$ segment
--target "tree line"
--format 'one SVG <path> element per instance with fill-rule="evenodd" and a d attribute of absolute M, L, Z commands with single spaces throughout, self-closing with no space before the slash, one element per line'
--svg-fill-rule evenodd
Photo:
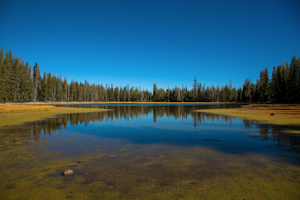
<path fill-rule="evenodd" d="M 32 69 L 28 62 L 13 55 L 11 51 L 5 51 L 1 46 L 0 55 L 0 102 L 46 102 L 97 101 L 105 102 L 112 101 L 153 102 L 253 102 L 290 103 L 300 103 L 300 57 L 293 56 L 290 62 L 283 63 L 274 68 L 270 77 L 267 67 L 260 72 L 259 78 L 254 83 L 250 77 L 246 78 L 243 84 L 239 87 L 233 86 L 231 81 L 225 85 L 211 86 L 198 82 L 196 77 L 195 77 L 192 89 L 188 90 L 186 86 L 165 89 L 158 88 L 157 84 L 153 84 L 153 92 L 136 87 L 129 87 L 129 85 L 113 87 L 113 84 L 90 84 L 86 79 L 84 83 L 72 80 L 68 83 L 67 78 L 62 79 L 61 75 L 57 76 L 45 71 L 41 77 L 40 66 L 36 63 Z"/>

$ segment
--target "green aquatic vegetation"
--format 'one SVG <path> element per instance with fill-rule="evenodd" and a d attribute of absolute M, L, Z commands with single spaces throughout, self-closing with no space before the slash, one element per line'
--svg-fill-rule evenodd
<path fill-rule="evenodd" d="M 123 148 L 120 150 L 118 150 L 122 152 L 126 151 L 127 148 Z"/>
<path fill-rule="evenodd" d="M 126 147 L 126 155 L 120 149 L 124 148 L 110 148 L 109 144 L 105 150 L 91 145 L 92 150 L 83 148 L 80 154 L 69 154 L 63 151 L 49 151 L 45 146 L 34 143 L 26 145 L 19 145 L 7 151 L 0 151 L 1 162 L 0 167 L 0 191 L 0 199 L 81 199 L 185 199 L 259 199 L 263 198 L 276 199 L 298 199 L 300 186 L 300 167 L 284 162 L 279 163 L 268 157 L 255 155 L 232 155 L 209 149 L 196 147 L 192 148 L 163 146 L 152 148 L 156 145 L 147 145 L 142 148 L 138 145 L 136 146 Z M 74 175 L 67 177 L 62 177 L 62 172 L 69 168 L 75 171 Z M 111 155 L 118 156 L 112 160 Z M 84 161 L 78 164 L 78 160 Z"/>
<path fill-rule="evenodd" d="M 73 139 L 67 140 L 72 142 L 74 142 L 72 141 L 79 140 L 79 138 L 75 138 Z"/>
<path fill-rule="evenodd" d="M 300 179 L 300 167 L 288 161 L 279 160 L 280 156 L 276 160 L 264 154 L 257 153 L 253 154 L 245 153 L 230 154 L 223 151 L 196 146 L 180 145 L 173 145 L 169 142 L 138 144 L 140 143 L 112 143 L 112 140 L 104 138 L 99 140 L 88 140 L 83 136 L 69 131 L 67 137 L 61 137 L 57 139 L 56 133 L 51 135 L 51 139 L 47 140 L 50 134 L 39 137 L 33 134 L 33 129 L 27 129 L 23 125 L 23 129 L 15 127 L 0 130 L 0 180 L 0 199 L 144 199 L 274 199 L 299 199 Z M 63 178 L 62 173 L 68 169 L 74 170 L 74 175 Z M 50 120 L 47 124 L 57 124 Z M 40 126 L 44 124 L 36 124 Z"/>

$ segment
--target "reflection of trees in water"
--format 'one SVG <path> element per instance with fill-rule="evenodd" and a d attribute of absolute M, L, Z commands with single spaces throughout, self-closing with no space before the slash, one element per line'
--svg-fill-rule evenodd
<path fill-rule="evenodd" d="M 152 107 L 153 109 L 153 121 L 156 122 L 157 120 L 157 118 L 161 118 L 165 117 L 165 116 L 169 118 L 172 117 L 176 119 L 183 118 L 183 119 L 187 119 L 187 117 L 191 114 L 190 109 L 187 108 L 182 106 L 168 106 L 164 107 L 158 106 L 156 107 Z"/>
<path fill-rule="evenodd" d="M 238 119 L 235 117 L 231 117 L 223 115 L 213 114 L 209 113 L 193 112 L 191 111 L 197 109 L 197 106 L 126 106 L 105 106 L 109 109 L 113 109 L 112 111 L 102 112 L 87 113 L 69 114 L 65 114 L 55 118 L 42 121 L 34 122 L 30 132 L 30 137 L 34 140 L 39 140 L 41 134 L 47 135 L 51 135 L 51 132 L 60 131 L 62 127 L 66 129 L 69 123 L 72 127 L 83 124 L 86 126 L 90 123 L 104 122 L 102 121 L 113 123 L 113 119 L 120 120 L 124 120 L 128 121 L 143 118 L 144 116 L 153 115 L 153 121 L 156 122 L 158 118 L 169 117 L 177 119 L 187 120 L 189 116 L 192 117 L 195 129 L 196 129 L 199 124 L 204 124 L 209 121 L 214 122 L 225 122 L 231 124 Z M 284 135 L 280 133 L 280 129 L 278 126 L 262 124 L 258 124 L 254 121 L 242 119 L 245 129 L 250 129 L 255 126 L 259 131 L 261 139 L 267 140 L 271 139 L 278 144 L 295 145 L 299 145 L 299 138 L 292 135 Z M 211 108 L 217 106 L 207 106 Z M 205 106 L 201 106 L 202 110 Z"/>
<path fill-rule="evenodd" d="M 282 129 L 282 126 L 271 125 L 265 124 L 257 124 L 257 128 L 260 130 L 260 134 L 261 138 L 266 140 L 271 139 L 272 139 L 274 143 L 279 144 L 284 144 L 290 146 L 298 146 L 300 145 L 300 141 L 299 136 L 293 134 L 283 133 L 281 133 Z M 284 138 L 282 135 L 284 134 Z"/>
<path fill-rule="evenodd" d="M 196 129 L 198 124 L 204 123 L 205 125 L 206 121 L 210 121 L 215 122 L 215 121 L 220 122 L 220 121 L 225 122 L 230 124 L 231 127 L 233 121 L 237 119 L 234 117 L 233 117 L 222 115 L 217 114 L 209 113 L 193 112 L 192 115 L 195 129 Z"/>
<path fill-rule="evenodd" d="M 225 108 L 236 107 L 236 105 L 231 105 L 221 104 L 219 105 L 200 105 L 178 106 L 162 105 L 158 106 L 146 105 L 135 106 L 105 105 L 68 105 L 68 107 L 72 107 L 93 108 L 98 108 L 111 109 L 114 111 L 104 112 L 104 113 L 108 118 L 125 119 L 125 120 L 134 119 L 139 119 L 140 117 L 147 116 L 150 114 L 153 114 L 153 121 L 156 122 L 157 118 L 168 117 L 172 117 L 176 119 L 180 118 L 187 119 L 188 116 L 191 115 L 191 110 L 202 109 L 212 109 Z"/>

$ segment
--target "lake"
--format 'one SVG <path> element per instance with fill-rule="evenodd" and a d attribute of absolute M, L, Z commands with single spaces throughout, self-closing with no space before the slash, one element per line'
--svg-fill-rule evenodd
<path fill-rule="evenodd" d="M 110 110 L 103 112 L 72 114 L 63 114 L 50 119 L 33 122 L 18 126 L 5 127 L 0 130 L 0 199 L 138 199 L 271 199 L 300 199 L 300 137 L 289 132 L 287 127 L 259 123 L 240 118 L 214 114 L 195 112 L 193 110 L 202 109 L 235 107 L 238 105 L 148 104 L 132 104 L 63 105 L 68 106 L 99 108 L 105 108 Z M 74 175 L 65 177 L 61 174 L 68 169 L 74 170 Z"/>

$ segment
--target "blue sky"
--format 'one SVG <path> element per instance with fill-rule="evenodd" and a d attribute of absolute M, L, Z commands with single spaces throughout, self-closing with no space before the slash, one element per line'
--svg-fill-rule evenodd
<path fill-rule="evenodd" d="M 199 82 L 209 85 L 227 84 L 231 79 L 233 83 L 240 86 L 245 78 L 250 77 L 254 81 L 258 78 L 260 71 L 266 67 L 271 71 L 273 66 L 290 60 L 293 55 L 300 56 L 300 11 L 300 1 L 296 0 L 253 0 L 249 1 L 213 0 L 180 1 L 154 0 L 107 0 L 103 1 L 29 0 L 5 0 L 0 2 L 0 46 L 33 65 L 38 62 L 42 75 L 44 71 L 57 75 L 61 74 L 70 81 L 74 79 L 82 82 L 86 79 L 91 83 L 122 85 L 139 86 L 152 91 L 153 83 L 165 89 L 183 85 L 191 88 L 195 75 Z"/>

